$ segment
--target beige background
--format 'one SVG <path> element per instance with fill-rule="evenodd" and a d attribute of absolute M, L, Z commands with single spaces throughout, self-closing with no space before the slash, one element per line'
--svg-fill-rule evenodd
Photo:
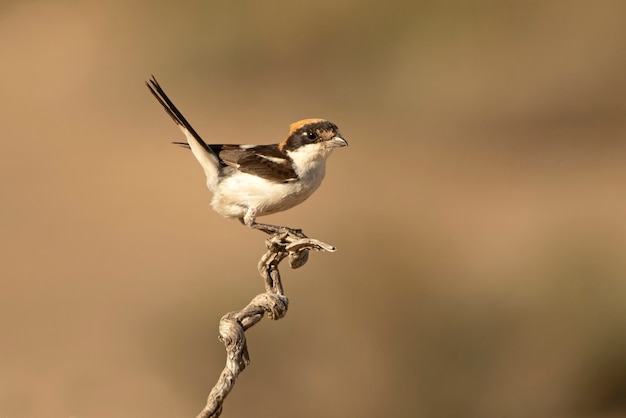
<path fill-rule="evenodd" d="M 263 248 L 263 235 L 212 213 L 200 168 L 189 153 L 169 143 L 183 137 L 142 84 L 152 72 L 208 142 L 267 143 L 283 140 L 289 123 L 306 117 L 324 117 L 336 122 L 351 145 L 330 157 L 325 185 L 307 202 L 294 210 L 262 219 L 304 228 L 308 234 L 340 247 L 336 254 L 313 254 L 304 270 L 282 270 L 291 306 L 286 318 L 276 323 L 265 320 L 248 333 L 252 360 L 226 404 L 224 416 L 317 417 L 624 417 L 626 413 L 626 10 L 624 1 L 273 1 L 126 1 L 94 2 L 78 1 L 4 1 L 0 6 L 0 279 L 0 417 L 190 417 L 199 411 L 224 362 L 224 348 L 217 340 L 217 322 L 223 313 L 242 306 L 263 287 L 255 269 Z"/>

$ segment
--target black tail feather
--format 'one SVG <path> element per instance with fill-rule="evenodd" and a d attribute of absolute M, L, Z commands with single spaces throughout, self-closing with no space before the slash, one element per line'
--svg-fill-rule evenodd
<path fill-rule="evenodd" d="M 178 145 L 184 148 L 189 149 L 191 148 L 187 142 L 177 142 L 175 141 L 171 143 L 177 145 Z"/>
<path fill-rule="evenodd" d="M 156 99 L 163 107 L 164 109 L 177 125 L 182 126 L 189 131 L 202 147 L 210 153 L 215 154 L 213 150 L 207 145 L 169 98 L 159 84 L 153 74 L 151 78 L 146 84 L 150 91 Z M 189 148 L 189 145 L 185 143 L 181 143 L 173 142 L 176 144 L 183 145 Z"/>

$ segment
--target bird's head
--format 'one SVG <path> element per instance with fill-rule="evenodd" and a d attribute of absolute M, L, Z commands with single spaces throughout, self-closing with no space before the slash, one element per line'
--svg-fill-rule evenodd
<path fill-rule="evenodd" d="M 316 155 L 323 157 L 327 157 L 334 148 L 347 146 L 348 144 L 346 140 L 342 138 L 336 125 L 324 119 L 306 119 L 294 123 L 290 125 L 290 131 L 288 137 L 280 144 L 279 148 L 283 151 L 289 154 L 296 152 L 305 152 L 311 156 Z"/>

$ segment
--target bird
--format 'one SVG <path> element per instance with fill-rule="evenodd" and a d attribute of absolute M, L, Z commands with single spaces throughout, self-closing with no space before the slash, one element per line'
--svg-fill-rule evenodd
<path fill-rule="evenodd" d="M 287 137 L 280 143 L 261 145 L 207 144 L 194 129 L 168 96 L 153 75 L 146 84 L 152 94 L 185 135 L 187 141 L 173 143 L 189 148 L 203 169 L 206 177 L 206 185 L 212 193 L 211 207 L 219 214 L 226 218 L 237 219 L 246 226 L 271 234 L 285 232 L 300 234 L 302 230 L 256 222 L 257 217 L 288 210 L 303 202 L 317 190 L 325 175 L 327 159 L 335 148 L 345 147 L 349 144 L 341 135 L 337 126 L 328 120 L 316 118 L 304 119 L 291 124 Z"/>

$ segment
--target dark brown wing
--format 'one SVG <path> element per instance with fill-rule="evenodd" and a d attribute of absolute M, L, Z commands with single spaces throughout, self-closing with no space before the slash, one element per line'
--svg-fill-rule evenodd
<path fill-rule="evenodd" d="M 283 153 L 279 149 L 277 144 L 267 145 L 251 146 L 227 145 L 209 145 L 210 148 L 217 153 L 220 159 L 224 164 L 235 168 L 242 172 L 255 175 L 262 178 L 279 182 L 287 182 L 297 180 L 297 175 L 293 169 L 291 160 Z"/>

